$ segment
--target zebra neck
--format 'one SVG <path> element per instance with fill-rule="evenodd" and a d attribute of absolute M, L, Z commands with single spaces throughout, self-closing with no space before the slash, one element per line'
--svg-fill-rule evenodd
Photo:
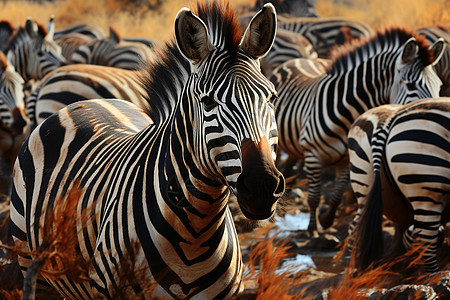
<path fill-rule="evenodd" d="M 165 198 L 166 202 L 172 211 L 176 212 L 183 224 L 192 224 L 191 232 L 195 236 L 213 227 L 217 228 L 223 220 L 228 199 L 230 193 L 228 187 L 221 182 L 210 178 L 204 172 L 196 163 L 197 160 L 190 151 L 192 151 L 188 141 L 179 139 L 178 135 L 171 134 L 167 149 L 165 160 Z M 195 222 L 191 221 L 195 218 Z"/>
<path fill-rule="evenodd" d="M 25 82 L 26 83 L 31 79 L 27 72 L 28 60 L 28 56 L 24 54 L 21 55 L 19 51 L 17 49 L 13 49 L 13 54 L 11 58 L 11 62 L 15 69 L 17 73 L 19 73 Z M 32 63 L 34 62 L 29 62 Z"/>

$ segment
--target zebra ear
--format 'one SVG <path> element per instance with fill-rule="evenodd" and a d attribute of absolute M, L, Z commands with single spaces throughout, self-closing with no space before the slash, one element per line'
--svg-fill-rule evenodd
<path fill-rule="evenodd" d="M 414 59 L 419 49 L 416 39 L 412 37 L 404 44 L 402 53 L 401 58 L 403 64 L 410 64 Z"/>
<path fill-rule="evenodd" d="M 36 22 L 31 19 L 31 17 L 28 17 L 26 21 L 25 28 L 26 31 L 31 38 L 35 38 L 38 37 L 38 26 Z"/>
<path fill-rule="evenodd" d="M 434 60 L 432 64 L 432 66 L 436 65 L 442 57 L 446 49 L 446 45 L 444 39 L 441 37 L 436 41 L 429 47 L 433 54 Z"/>
<path fill-rule="evenodd" d="M 276 35 L 277 21 L 275 9 L 272 4 L 269 3 L 264 5 L 263 9 L 258 12 L 252 19 L 246 29 L 240 42 L 241 48 L 249 54 L 255 59 L 257 59 L 265 55 L 271 48 Z"/>
<path fill-rule="evenodd" d="M 110 25 L 109 30 L 109 39 L 114 41 L 115 43 L 119 43 L 121 39 L 119 35 L 116 30 L 112 27 Z"/>
<path fill-rule="evenodd" d="M 195 64 L 199 63 L 202 60 L 210 53 L 213 48 L 209 38 L 206 26 L 201 19 L 196 16 L 187 8 L 183 8 L 178 13 L 175 20 L 175 31 L 178 48 L 184 56 Z"/>
<path fill-rule="evenodd" d="M 49 22 L 46 27 L 47 27 L 47 32 L 48 30 L 46 37 L 45 35 L 45 39 L 49 41 L 53 41 L 54 39 L 55 28 L 54 15 L 52 14 L 50 19 Z"/>

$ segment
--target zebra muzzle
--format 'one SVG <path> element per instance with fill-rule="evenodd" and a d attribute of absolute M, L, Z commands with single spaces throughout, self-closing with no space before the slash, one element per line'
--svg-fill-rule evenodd
<path fill-rule="evenodd" d="M 284 193 L 285 187 L 285 179 L 275 166 L 267 139 L 264 136 L 258 144 L 248 139 L 244 140 L 241 147 L 242 151 L 242 172 L 238 178 L 236 187 L 237 191 L 237 199 L 243 213 L 247 218 L 252 219 L 259 220 L 268 218 L 272 216 L 275 210 L 277 202 Z"/>

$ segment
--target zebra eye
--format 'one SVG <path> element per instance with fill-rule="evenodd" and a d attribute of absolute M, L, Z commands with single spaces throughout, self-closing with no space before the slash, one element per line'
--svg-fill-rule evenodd
<path fill-rule="evenodd" d="M 273 104 L 275 103 L 278 98 L 279 97 L 275 94 L 272 94 L 268 101 L 268 103 Z"/>
<path fill-rule="evenodd" d="M 416 83 L 412 82 L 408 83 L 407 82 L 406 86 L 409 91 L 417 89 L 416 88 Z"/>
<path fill-rule="evenodd" d="M 217 106 L 217 102 L 213 99 L 215 98 L 209 95 L 206 95 L 201 98 L 201 101 L 204 105 L 206 110 L 210 110 Z"/>
<path fill-rule="evenodd" d="M 39 51 L 37 54 L 39 55 L 37 56 L 43 56 L 44 55 L 43 51 Z"/>

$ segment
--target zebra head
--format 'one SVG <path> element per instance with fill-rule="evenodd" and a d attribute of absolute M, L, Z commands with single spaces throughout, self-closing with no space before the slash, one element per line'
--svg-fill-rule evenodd
<path fill-rule="evenodd" d="M 189 143 L 192 148 L 193 155 L 205 169 L 203 173 L 207 174 L 210 178 L 226 184 L 236 196 L 243 213 L 250 219 L 264 219 L 270 217 L 274 212 L 277 200 L 284 194 L 285 182 L 283 176 L 274 166 L 275 147 L 278 141 L 273 105 L 276 94 L 273 84 L 261 73 L 259 59 L 270 50 L 276 33 L 276 14 L 272 5 L 267 3 L 262 10 L 255 15 L 240 39 L 238 22 L 231 23 L 220 22 L 218 16 L 205 11 L 207 7 L 199 7 L 198 17 L 185 7 L 178 13 L 175 23 L 175 31 L 177 44 L 180 51 L 191 63 L 191 74 L 183 98 L 183 109 L 189 116 L 193 138 Z M 217 2 L 212 2 L 212 12 L 220 10 Z M 230 33 L 224 37 L 217 34 L 220 30 Z"/>
<path fill-rule="evenodd" d="M 416 39 L 415 37 L 411 37 L 401 48 L 401 52 L 397 59 L 394 77 L 394 83 L 390 95 L 391 103 L 404 104 L 420 99 L 427 98 L 432 98 L 439 97 L 439 93 L 442 83 L 433 68 L 442 56 L 445 48 L 443 39 L 437 41 L 427 49 L 424 42 Z"/>
<path fill-rule="evenodd" d="M 23 86 L 24 82 L 23 78 L 17 73 L 12 65 L 9 61 L 9 53 L 6 57 L 3 52 L 0 52 L 0 128 L 13 136 L 23 134 L 28 123 L 24 111 L 25 107 L 24 100 Z"/>
<path fill-rule="evenodd" d="M 63 57 L 61 47 L 53 40 L 54 27 L 54 23 L 50 20 L 50 29 L 48 32 L 43 26 L 39 25 L 29 17 L 25 23 L 25 28 L 21 27 L 11 40 L 8 50 L 12 51 L 12 62 L 17 70 L 26 81 L 33 79 L 41 79 L 47 74 L 65 63 L 65 58 Z"/>

